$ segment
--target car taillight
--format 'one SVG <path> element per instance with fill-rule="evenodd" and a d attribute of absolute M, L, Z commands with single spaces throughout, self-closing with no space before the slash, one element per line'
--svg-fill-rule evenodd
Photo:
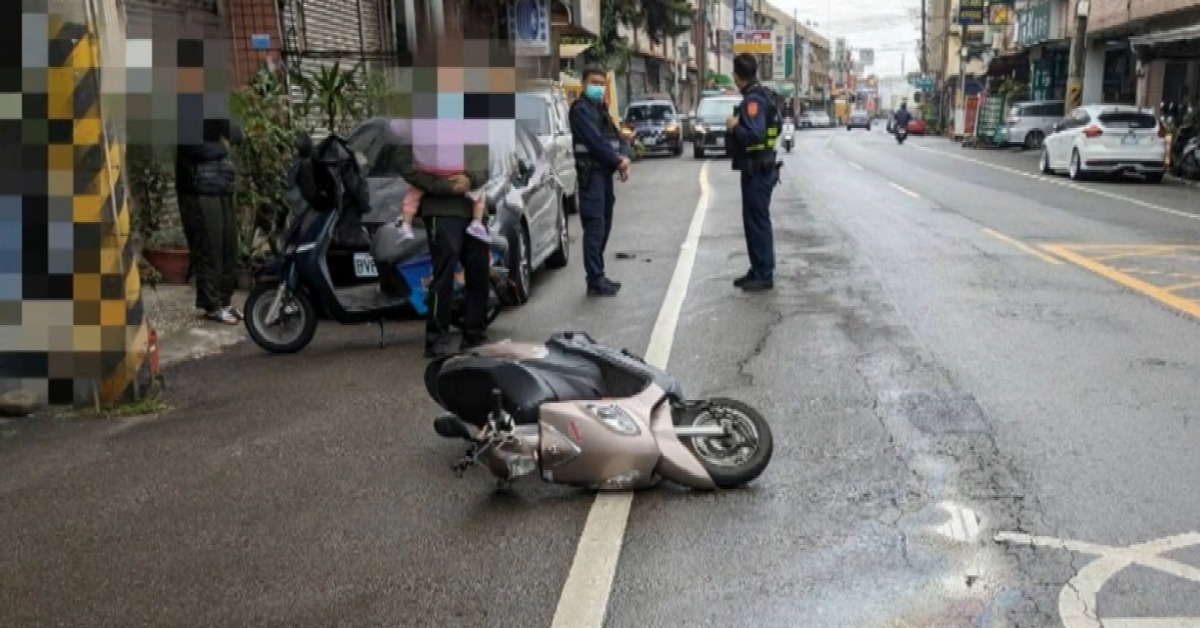
<path fill-rule="evenodd" d="M 1099 127 L 1095 126 L 1090 126 L 1085 128 L 1083 132 L 1084 135 L 1089 138 L 1095 138 L 1100 136 L 1104 133 Z"/>
<path fill-rule="evenodd" d="M 1165 138 L 1167 134 L 1165 126 L 1159 124 L 1158 129 L 1158 137 L 1161 138 Z"/>

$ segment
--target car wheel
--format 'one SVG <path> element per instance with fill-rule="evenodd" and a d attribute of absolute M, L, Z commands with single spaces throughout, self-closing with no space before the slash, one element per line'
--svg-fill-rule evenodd
<path fill-rule="evenodd" d="M 522 305 L 528 302 L 531 294 L 532 284 L 532 264 L 528 230 L 525 225 L 521 224 L 510 238 L 509 247 L 509 302 L 505 305 Z"/>
<path fill-rule="evenodd" d="M 1050 165 L 1050 160 L 1048 150 L 1043 146 L 1039 163 L 1039 170 L 1044 174 L 1054 174 L 1054 172 Z"/>
<path fill-rule="evenodd" d="M 1071 179 L 1077 181 L 1081 181 L 1086 180 L 1087 174 L 1083 169 L 1081 162 L 1081 158 L 1077 149 L 1073 149 L 1069 167 L 1068 174 Z"/>
<path fill-rule="evenodd" d="M 1044 141 L 1044 134 L 1040 131 L 1036 130 L 1030 132 L 1026 137 L 1024 143 L 1024 148 L 1031 150 L 1036 150 L 1042 148 Z"/>
<path fill-rule="evenodd" d="M 558 236 L 557 247 L 554 251 L 547 259 L 546 264 L 548 268 L 555 269 L 560 269 L 566 267 L 569 262 L 569 250 L 570 246 L 569 237 L 569 223 L 565 209 L 561 204 L 558 214 Z"/>
<path fill-rule="evenodd" d="M 693 151 L 693 155 L 694 159 L 703 159 L 705 155 L 705 150 L 698 144 L 694 144 Z"/>

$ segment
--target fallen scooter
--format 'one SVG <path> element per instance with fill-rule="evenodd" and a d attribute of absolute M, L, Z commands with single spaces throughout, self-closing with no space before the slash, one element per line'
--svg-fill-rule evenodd
<path fill-rule="evenodd" d="M 686 400 L 677 379 L 629 352 L 600 345 L 584 332 L 557 333 L 544 344 L 498 342 L 429 363 L 424 379 L 430 396 L 449 413 L 434 420 L 435 431 L 445 438 L 466 440 L 470 447 L 452 469 L 460 478 L 467 469 L 482 464 L 496 477 L 498 487 L 507 488 L 514 479 L 539 471 L 542 481 L 601 490 L 625 490 L 653 485 L 663 478 L 693 489 L 736 488 L 757 479 L 770 462 L 773 446 L 772 432 L 764 417 L 749 405 L 732 399 Z"/>
<path fill-rule="evenodd" d="M 306 347 L 315 336 L 319 316 L 345 324 L 378 323 L 382 345 L 384 321 L 427 316 L 426 285 L 433 272 L 426 238 L 421 236 L 399 243 L 392 225 L 364 225 L 360 219 L 369 212 L 368 191 L 356 156 L 341 138 L 330 135 L 314 148 L 306 134 L 297 140 L 298 157 L 290 176 L 306 204 L 272 246 L 273 254 L 254 271 L 254 285 L 245 303 L 245 323 L 249 337 L 262 348 L 273 353 L 294 353 Z M 498 314 L 509 286 L 505 242 L 499 237 L 492 243 L 493 257 L 487 317 L 490 323 Z M 461 327 L 462 280 L 456 281 L 451 321 Z M 377 259 L 388 261 L 377 265 Z"/>

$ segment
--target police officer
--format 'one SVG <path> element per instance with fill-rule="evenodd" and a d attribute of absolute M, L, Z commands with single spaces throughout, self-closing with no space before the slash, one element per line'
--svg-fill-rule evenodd
<path fill-rule="evenodd" d="M 736 113 L 728 118 L 726 125 L 733 138 L 732 146 L 735 170 L 740 168 L 743 223 L 751 269 L 743 276 L 734 281 L 735 286 L 747 292 L 758 292 L 774 289 L 773 276 L 775 265 L 773 230 L 769 209 L 773 189 L 778 182 L 780 165 L 777 161 L 775 147 L 782 126 L 772 93 L 757 82 L 758 66 L 754 56 L 744 52 L 733 59 L 734 79 L 744 98 Z"/>
<path fill-rule="evenodd" d="M 618 173 L 622 181 L 627 181 L 630 162 L 628 145 L 624 142 L 603 101 L 607 76 L 605 70 L 590 65 L 582 71 L 583 94 L 572 106 L 569 114 L 578 178 L 578 201 L 580 218 L 583 230 L 584 262 L 587 278 L 587 295 L 592 296 L 615 296 L 621 287 L 620 283 L 608 279 L 605 273 L 604 253 L 611 232 L 615 200 L 613 174 Z"/>

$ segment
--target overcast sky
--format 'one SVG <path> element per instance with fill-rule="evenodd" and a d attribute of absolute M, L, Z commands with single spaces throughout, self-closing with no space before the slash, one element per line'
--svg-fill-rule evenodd
<path fill-rule="evenodd" d="M 851 48 L 873 48 L 875 52 L 875 65 L 866 71 L 881 76 L 899 75 L 903 69 L 908 72 L 916 71 L 919 67 L 916 50 L 920 34 L 919 15 L 921 0 L 768 0 L 778 8 L 789 13 L 795 9 L 798 21 L 818 23 L 816 30 L 832 39 L 844 36 Z"/>

